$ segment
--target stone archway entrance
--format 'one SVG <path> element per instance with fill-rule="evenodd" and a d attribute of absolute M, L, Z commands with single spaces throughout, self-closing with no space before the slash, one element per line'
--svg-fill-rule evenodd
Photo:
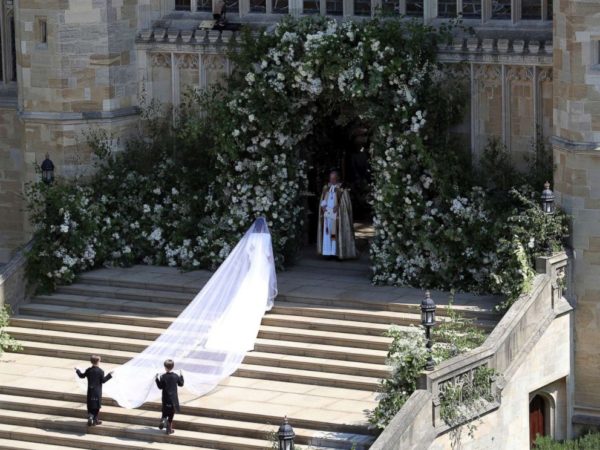
<path fill-rule="evenodd" d="M 534 448 L 535 439 L 539 436 L 544 436 L 547 434 L 546 425 L 547 406 L 546 401 L 541 395 L 535 395 L 531 400 L 529 406 L 529 419 L 530 441 L 530 447 Z"/>
<path fill-rule="evenodd" d="M 366 251 L 367 239 L 363 235 L 370 237 L 369 232 L 372 228 L 372 208 L 369 202 L 371 176 L 369 150 L 369 128 L 361 122 L 349 108 L 343 106 L 329 114 L 323 114 L 314 126 L 311 134 L 302 144 L 304 155 L 307 161 L 307 170 L 308 192 L 305 209 L 307 227 L 305 242 L 312 246 L 316 243 L 316 237 L 319 203 L 319 196 L 323 187 L 327 182 L 330 170 L 336 168 L 340 173 L 342 182 L 345 188 L 350 190 L 354 221 L 358 240 L 357 245 Z"/>

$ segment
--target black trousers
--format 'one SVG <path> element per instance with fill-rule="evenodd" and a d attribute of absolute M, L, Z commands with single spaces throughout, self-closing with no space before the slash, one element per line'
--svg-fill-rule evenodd
<path fill-rule="evenodd" d="M 171 405 L 163 405 L 162 410 L 162 419 L 167 418 L 170 423 L 173 422 L 175 411 L 174 407 Z"/>
<path fill-rule="evenodd" d="M 89 414 L 93 415 L 94 419 L 97 419 L 100 409 L 98 408 L 94 408 L 92 409 L 88 408 L 88 414 Z"/>

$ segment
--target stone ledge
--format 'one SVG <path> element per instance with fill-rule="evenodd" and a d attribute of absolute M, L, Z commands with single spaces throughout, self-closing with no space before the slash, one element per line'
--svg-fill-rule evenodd
<path fill-rule="evenodd" d="M 579 142 L 557 136 L 552 136 L 550 139 L 551 144 L 556 147 L 558 147 L 569 152 L 596 152 L 600 151 L 600 142 Z"/>
<path fill-rule="evenodd" d="M 35 121 L 77 121 L 100 120 L 112 119 L 138 115 L 139 111 L 139 107 L 127 107 L 109 111 L 97 111 L 75 112 L 55 112 L 33 111 L 19 111 L 20 118 L 24 120 Z"/>

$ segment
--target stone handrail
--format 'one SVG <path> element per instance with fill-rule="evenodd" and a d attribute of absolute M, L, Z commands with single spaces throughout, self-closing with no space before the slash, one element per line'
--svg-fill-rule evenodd
<path fill-rule="evenodd" d="M 419 383 L 420 389 L 414 392 L 406 403 L 371 448 L 376 450 L 413 449 L 428 448 L 435 438 L 450 429 L 440 416 L 441 409 L 440 395 L 446 383 L 459 383 L 472 375 L 477 368 L 482 367 L 492 368 L 497 375 L 490 386 L 495 401 L 488 403 L 483 410 L 477 411 L 477 416 L 483 415 L 501 406 L 501 390 L 522 362 L 528 351 L 543 334 L 555 317 L 571 310 L 570 305 L 562 295 L 568 257 L 565 253 L 559 253 L 551 256 L 541 257 L 536 261 L 536 269 L 538 273 L 534 280 L 532 289 L 513 304 L 488 337 L 482 346 L 441 363 L 435 370 L 423 373 Z"/>
<path fill-rule="evenodd" d="M 27 285 L 25 275 L 26 251 L 30 248 L 29 244 L 16 253 L 7 264 L 0 268 L 0 306 L 9 305 L 14 311 L 20 303 L 24 302 L 28 296 Z"/>

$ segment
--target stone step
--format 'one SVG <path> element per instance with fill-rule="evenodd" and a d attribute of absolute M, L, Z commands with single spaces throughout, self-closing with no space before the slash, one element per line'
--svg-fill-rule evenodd
<path fill-rule="evenodd" d="M 298 383 L 372 391 L 378 390 L 379 384 L 379 378 L 363 376 L 334 373 L 318 372 L 310 370 L 285 368 L 286 367 L 270 367 L 243 363 L 234 374 L 238 377 Z M 22 349 L 21 353 L 43 356 L 84 360 L 88 359 L 90 354 L 101 353 L 104 362 L 115 364 L 122 364 L 133 358 L 137 353 L 111 349 L 98 352 L 99 348 L 76 345 L 67 345 L 44 342 L 28 341 L 19 339 Z"/>
<path fill-rule="evenodd" d="M 0 438 L 0 450 L 31 450 L 33 443 L 26 441 L 19 441 L 11 439 Z M 61 445 L 53 445 L 41 443 L 35 443 L 35 450 L 63 450 L 65 447 Z M 69 446 L 70 449 L 75 450 L 87 450 L 83 447 L 77 447 Z"/>
<path fill-rule="evenodd" d="M 384 378 L 390 375 L 389 369 L 385 365 L 381 365 L 358 362 L 342 361 L 304 356 L 285 355 L 253 351 L 247 354 L 244 360 L 244 364 L 305 370 L 379 378 Z M 110 336 L 76 333 L 72 330 L 68 332 L 34 328 L 25 328 L 17 326 L 12 326 L 4 328 L 11 336 L 20 341 L 38 342 L 85 347 L 108 350 L 116 350 L 126 352 L 139 353 L 152 343 L 152 341 L 128 338 L 119 338 Z"/>
<path fill-rule="evenodd" d="M 94 319 L 98 319 L 99 315 L 91 314 L 85 314 L 86 321 L 74 320 L 60 320 L 56 319 L 50 320 L 43 316 L 37 316 L 19 315 L 10 319 L 11 326 L 22 328 L 62 331 L 92 335 L 94 334 L 106 336 L 152 340 L 156 339 L 164 330 L 163 328 L 154 328 L 146 326 L 127 325 L 119 323 L 90 322 Z M 273 353 L 283 355 L 291 355 L 359 362 L 384 365 L 387 351 L 380 350 L 358 349 L 358 348 L 273 340 L 258 338 L 255 342 L 255 352 Z"/>
<path fill-rule="evenodd" d="M 221 449 L 226 450 L 263 450 L 270 444 L 267 440 L 215 434 L 198 431 L 191 431 L 176 428 L 175 434 L 169 436 L 163 431 L 158 430 L 157 425 L 151 426 L 128 424 L 122 424 L 105 422 L 100 426 L 88 427 L 85 420 L 77 420 L 71 417 L 51 416 L 32 412 L 16 411 L 0 411 L 0 424 L 33 427 L 100 436 L 134 439 L 148 443 L 173 444 L 184 447 Z"/>
<path fill-rule="evenodd" d="M 115 280 L 105 280 L 104 285 L 101 277 L 96 277 L 93 281 L 85 273 L 80 282 L 73 285 L 59 287 L 57 292 L 91 297 L 114 298 L 136 301 L 167 303 L 185 305 L 189 304 L 201 288 L 201 283 L 193 287 L 183 287 L 171 284 L 140 282 L 119 278 Z M 373 287 L 374 291 L 367 297 L 355 294 L 351 289 L 347 290 L 342 298 L 330 295 L 316 288 L 310 293 L 305 290 L 280 292 L 276 300 L 277 304 L 290 303 L 297 303 L 326 306 L 351 308 L 372 311 L 385 311 L 405 313 L 420 314 L 420 303 L 410 299 L 410 301 L 403 301 L 399 298 L 395 300 L 390 300 L 390 295 L 387 291 L 377 295 L 379 287 Z M 490 320 L 495 323 L 499 320 L 498 314 L 492 310 L 456 304 L 453 307 L 455 311 L 460 312 L 466 317 Z M 448 312 L 441 305 L 437 312 L 439 317 L 445 316 Z M 122 286 L 114 286 L 109 283 L 120 283 Z"/>
<path fill-rule="evenodd" d="M 258 337 L 264 339 L 337 345 L 348 347 L 363 348 L 387 351 L 392 338 L 381 336 L 375 336 L 328 331 L 322 331 L 296 328 L 280 327 L 261 325 Z M 22 306 L 19 310 L 21 314 L 34 315 L 65 319 L 99 321 L 109 322 L 112 313 L 105 314 L 110 309 L 88 309 L 77 306 L 77 311 L 66 306 L 74 303 L 69 300 L 64 300 L 67 305 L 61 304 L 47 304 L 39 305 L 35 303 Z M 162 317 L 150 317 L 136 313 L 135 317 L 123 314 L 122 310 L 125 306 L 116 302 L 112 306 L 119 312 L 118 316 L 126 316 L 116 318 L 125 319 L 121 322 L 127 322 L 141 326 L 162 327 L 166 328 L 173 319 Z M 108 303 L 101 304 L 97 302 L 92 305 L 99 308 L 105 308 L 112 305 Z M 75 305 L 81 305 L 76 300 Z M 135 307 L 134 310 L 143 309 Z M 60 298 L 54 296 L 50 298 Z"/>
<path fill-rule="evenodd" d="M 44 445 L 52 445 L 63 448 L 94 450 L 150 450 L 154 449 L 167 450 L 189 450 L 190 447 L 160 442 L 137 441 L 126 437 L 117 437 L 94 434 L 86 434 L 82 428 L 71 431 L 64 430 L 56 431 L 54 427 L 46 429 L 33 425 L 15 425 L 2 423 L 0 418 L 0 438 L 19 443 L 20 447 L 10 446 L 5 448 L 12 450 L 17 448 L 36 449 L 42 449 Z M 195 447 L 201 450 L 208 450 L 205 448 Z"/>
<path fill-rule="evenodd" d="M 177 430 L 197 431 L 216 435 L 233 436 L 263 441 L 263 445 L 268 446 L 264 441 L 268 435 L 277 430 L 278 424 L 271 425 L 257 422 L 239 421 L 181 414 L 177 414 L 176 419 Z M 0 410 L 27 412 L 59 417 L 68 417 L 78 421 L 85 420 L 85 403 L 68 402 L 56 400 L 8 395 L 0 395 Z M 336 435 L 326 432 L 295 427 L 295 443 L 315 446 L 337 448 L 347 448 L 349 442 L 355 442 L 359 448 L 366 448 L 375 438 L 370 435 L 361 435 L 346 433 L 340 433 Z M 128 425 L 137 425 L 155 428 L 160 415 L 158 411 L 136 409 L 132 410 L 111 406 L 104 406 L 101 415 L 105 424 L 109 423 L 121 426 Z M 226 443 L 223 448 L 229 448 Z"/>
<path fill-rule="evenodd" d="M 213 408 L 202 407 L 183 404 L 181 413 L 189 416 L 229 420 L 237 422 L 244 422 L 268 424 L 280 424 L 282 417 L 268 414 L 257 408 L 250 413 L 229 409 L 227 404 L 223 405 L 225 407 Z M 30 398 L 54 400 L 61 402 L 70 402 L 85 405 L 86 397 L 84 393 L 59 391 L 53 390 L 52 386 L 43 386 L 36 388 L 9 386 L 0 385 L 0 395 L 18 396 Z M 295 427 L 326 432 L 331 435 L 337 433 L 364 435 L 371 435 L 375 434 L 374 430 L 369 429 L 366 425 L 318 420 L 317 416 L 310 419 L 291 416 L 290 421 Z M 160 402 L 152 401 L 146 403 L 136 410 L 152 411 L 155 417 L 161 410 Z M 103 409 L 110 406 L 120 409 L 115 401 L 106 396 L 103 400 Z M 302 385 L 293 385 L 300 388 Z"/>
<path fill-rule="evenodd" d="M 358 308 L 346 308 L 342 306 L 335 306 L 329 307 L 310 304 L 287 302 L 276 303 L 270 312 L 276 314 L 306 317 L 306 318 L 313 317 L 342 320 L 351 321 L 364 322 L 389 325 L 393 324 L 401 326 L 417 325 L 421 325 L 421 316 L 420 312 L 398 312 L 382 310 L 366 310 Z M 492 331 L 498 320 L 477 319 L 474 324 L 487 331 Z M 437 316 L 439 322 L 449 320 L 448 316 L 442 314 Z"/>
<path fill-rule="evenodd" d="M 175 305 L 188 305 L 194 298 L 196 293 L 185 293 L 168 290 L 152 289 L 145 289 L 133 287 L 118 287 L 80 283 L 75 284 L 60 286 L 56 292 L 62 294 L 80 295 L 89 297 L 116 298 L 124 300 L 167 303 Z"/>
<path fill-rule="evenodd" d="M 267 312 L 262 323 L 265 325 L 280 326 L 328 331 L 343 332 L 376 335 L 381 335 L 389 328 L 390 324 L 363 322 L 353 319 L 349 319 L 330 317 L 325 318 L 313 316 L 303 317 L 301 308 L 295 308 L 295 314 L 286 314 Z M 34 303 L 51 304 L 63 306 L 86 307 L 124 312 L 141 313 L 152 316 L 163 315 L 171 317 L 176 317 L 183 311 L 183 307 L 174 306 L 169 304 L 155 302 L 147 303 L 108 298 L 96 298 L 90 299 L 81 295 L 57 294 L 58 295 L 36 297 L 33 301 Z M 415 316 L 412 321 L 405 320 L 406 325 L 410 324 L 417 325 L 421 319 Z M 280 312 L 286 308 L 278 308 Z"/>

